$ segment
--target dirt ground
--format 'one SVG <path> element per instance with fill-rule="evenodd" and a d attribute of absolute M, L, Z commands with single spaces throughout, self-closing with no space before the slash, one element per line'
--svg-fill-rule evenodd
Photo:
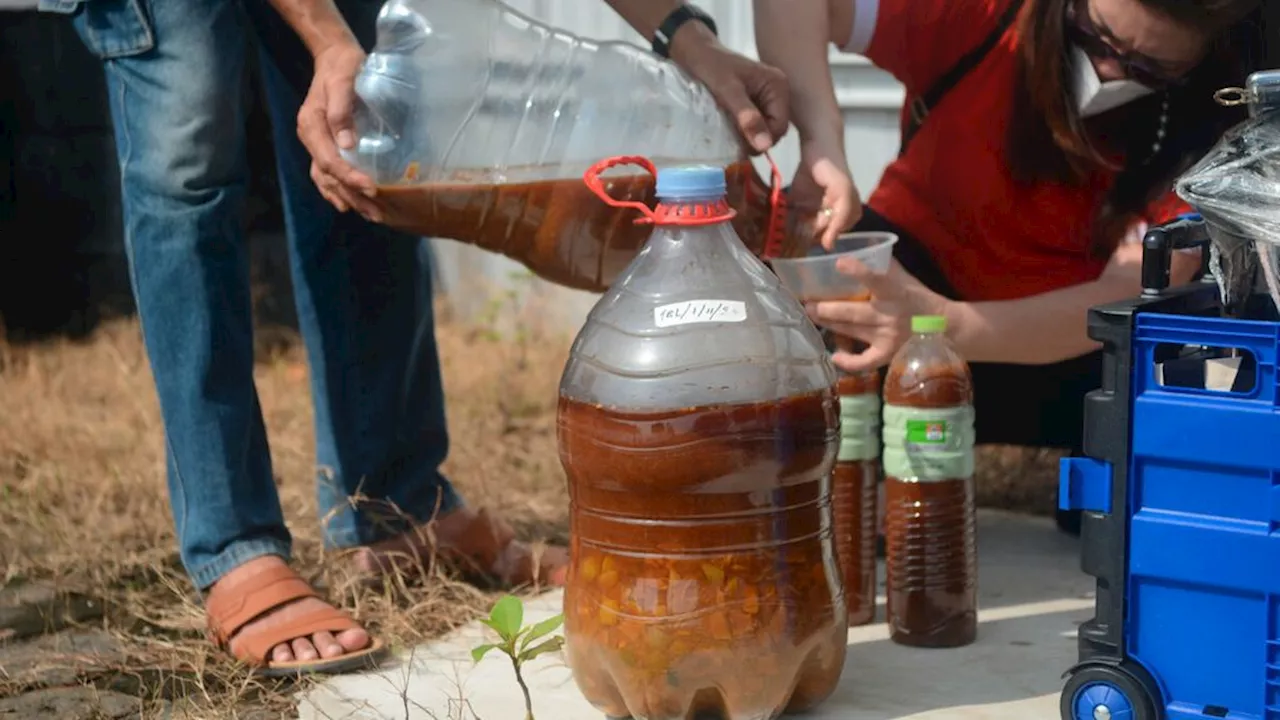
<path fill-rule="evenodd" d="M 288 716 L 290 687 L 256 685 L 202 640 L 202 616 L 179 564 L 165 491 L 161 425 L 136 322 L 123 319 L 104 326 L 86 341 L 0 347 L 0 717 L 109 718 L 126 717 L 259 718 Z M 508 516 L 525 537 L 564 540 L 567 527 L 566 495 L 554 441 L 555 389 L 570 339 L 535 331 L 512 338 L 485 326 L 463 326 L 442 315 L 438 335 L 444 370 L 452 451 L 445 470 L 472 503 L 488 505 Z M 443 575 L 426 584 L 396 586 L 381 592 L 354 589 L 321 551 L 313 488 L 311 423 L 306 366 L 289 332 L 262 332 L 256 377 L 269 431 L 279 490 L 294 535 L 297 563 L 380 636 L 401 647 L 440 634 L 485 610 L 494 598 Z M 979 481 L 981 504 L 1040 513 L 1053 511 L 1057 454 L 996 447 L 981 451 Z"/>

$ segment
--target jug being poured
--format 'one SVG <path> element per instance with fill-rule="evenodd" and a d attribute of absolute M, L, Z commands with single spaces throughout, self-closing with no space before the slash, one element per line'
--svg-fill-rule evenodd
<path fill-rule="evenodd" d="M 736 211 L 735 230 L 755 255 L 763 254 L 772 229 L 783 227 L 781 193 L 772 193 L 750 161 L 735 125 L 719 108 L 709 91 L 674 65 L 629 42 L 591 40 L 536 21 L 495 0 L 389 0 L 378 18 L 378 40 L 357 80 L 356 149 L 345 154 L 347 161 L 372 177 L 379 187 L 375 201 L 386 224 L 423 236 L 454 239 L 508 255 L 549 281 L 594 292 L 606 289 L 637 252 L 648 235 L 625 219 L 624 211 L 592 201 L 580 177 L 600 157 L 644 153 L 659 167 L 696 162 L 726 169 L 726 199 Z M 606 176 L 610 195 L 619 200 L 653 203 L 653 176 L 633 173 Z"/>

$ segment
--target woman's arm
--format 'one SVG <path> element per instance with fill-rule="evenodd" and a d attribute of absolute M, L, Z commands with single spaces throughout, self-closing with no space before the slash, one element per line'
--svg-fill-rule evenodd
<path fill-rule="evenodd" d="M 828 58 L 828 48 L 832 33 L 832 8 L 836 6 L 851 6 L 848 0 L 754 0 L 754 18 L 756 41 L 761 61 L 778 68 L 787 76 L 791 100 L 791 118 L 803 140 L 844 152 L 844 129 L 842 116 L 836 100 Z"/>
<path fill-rule="evenodd" d="M 852 0 L 754 0 L 754 16 L 757 45 L 762 61 L 778 68 L 786 75 L 790 92 L 791 119 L 798 132 L 800 144 L 800 164 L 791 185 L 790 199 L 794 209 L 803 215 L 813 214 L 812 231 L 823 247 L 830 249 L 840 233 L 855 225 L 862 212 L 861 201 L 849 170 L 844 141 L 845 132 L 843 116 L 836 99 L 828 57 L 828 45 L 837 23 L 851 29 Z"/>
<path fill-rule="evenodd" d="M 1140 240 L 1142 232 L 1138 230 L 1133 238 L 1121 243 L 1097 280 L 1016 300 L 966 303 L 948 303 L 943 312 L 948 317 L 951 339 L 970 362 L 994 362 L 1027 364 L 1048 364 L 1078 356 L 1097 349 L 1099 344 L 1087 337 L 1087 313 L 1094 306 L 1135 297 L 1141 293 L 1142 244 Z M 1173 252 L 1170 268 L 1170 284 L 1175 287 L 1190 282 L 1202 264 L 1200 251 Z"/>
<path fill-rule="evenodd" d="M 1096 350 L 1100 345 L 1088 337 L 1086 321 L 1088 310 L 1095 306 L 1136 296 L 1141 290 L 1122 283 L 1099 280 L 1016 300 L 981 302 L 950 302 L 942 313 L 947 316 L 950 338 L 958 350 L 968 361 L 1039 365 L 1055 363 Z"/>
<path fill-rule="evenodd" d="M 841 335 L 862 341 L 868 347 L 857 354 L 838 352 L 832 358 L 838 368 L 847 372 L 858 372 L 886 366 L 911 335 L 911 318 L 916 315 L 944 315 L 947 319 L 948 337 L 967 361 L 1035 365 L 1049 364 L 1088 353 L 1099 345 L 1087 336 L 1086 316 L 1090 307 L 1138 295 L 1138 283 L 1105 278 L 1025 298 L 1002 301 L 978 302 L 953 301 L 939 295 L 894 263 L 886 275 L 874 275 L 863 265 L 842 260 L 838 269 L 859 279 L 874 295 L 871 301 L 831 301 L 807 303 L 807 309 L 812 322 Z"/>
<path fill-rule="evenodd" d="M 874 274 L 864 264 L 848 259 L 839 261 L 836 269 L 855 278 L 868 288 L 874 298 L 868 302 L 831 301 L 807 303 L 807 311 L 815 324 L 865 343 L 869 347 L 858 354 L 838 352 L 832 358 L 839 369 L 856 372 L 884 366 L 910 337 L 911 318 L 916 315 L 945 315 L 948 320 L 948 336 L 967 361 L 1035 365 L 1051 364 L 1085 354 L 1099 347 L 1087 334 L 1087 314 L 1092 307 L 1137 296 L 1141 291 L 1142 243 L 1125 242 L 1113 254 L 1107 266 L 1096 280 L 1028 297 L 1003 301 L 969 302 L 948 300 L 919 281 L 895 261 L 885 274 Z M 1171 259 L 1170 284 L 1177 287 L 1190 281 L 1202 263 L 1198 252 L 1176 252 Z"/>

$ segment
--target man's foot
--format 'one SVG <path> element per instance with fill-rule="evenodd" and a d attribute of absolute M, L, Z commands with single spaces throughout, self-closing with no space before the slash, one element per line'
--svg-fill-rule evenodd
<path fill-rule="evenodd" d="M 368 576 L 385 576 L 394 572 L 417 574 L 429 564 L 433 555 L 454 566 L 469 579 L 508 588 L 529 585 L 562 586 L 565 581 L 569 559 L 567 549 L 554 546 L 532 546 L 516 539 L 510 526 L 481 509 L 462 508 L 443 516 L 412 532 L 358 549 L 352 556 L 357 573 Z"/>
<path fill-rule="evenodd" d="M 340 672 L 368 665 L 382 646 L 346 614 L 320 599 L 309 585 L 278 556 L 264 556 L 243 564 L 218 580 L 207 594 L 206 603 L 211 638 L 233 656 L 265 675 L 293 675 L 312 672 Z"/>

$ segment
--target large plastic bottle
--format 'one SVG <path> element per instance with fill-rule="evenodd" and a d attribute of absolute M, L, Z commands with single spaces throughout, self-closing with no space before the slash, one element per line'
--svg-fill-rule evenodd
<path fill-rule="evenodd" d="M 593 309 L 572 347 L 559 389 L 558 438 L 571 499 L 571 563 L 565 597 L 566 654 L 578 685 L 588 700 L 609 716 L 644 720 L 687 720 L 700 714 L 758 720 L 813 707 L 834 692 L 845 661 L 847 616 L 831 533 L 830 480 L 838 445 L 838 412 L 834 371 L 818 333 L 773 274 L 742 244 L 731 226 L 723 169 L 703 166 L 658 170 L 656 210 L 636 205 L 652 234 L 640 253 Z M 593 170 L 587 182 L 606 199 Z"/>
<path fill-rule="evenodd" d="M 750 162 L 734 125 L 716 104 L 709 91 L 670 62 L 628 42 L 590 40 L 536 21 L 495 0 L 388 0 L 378 18 L 376 44 L 357 78 L 356 147 L 344 156 L 379 184 L 376 200 L 386 224 L 426 237 L 448 238 L 507 255 L 547 280 L 578 289 L 603 292 L 629 263 L 648 237 L 648 229 L 631 222 L 626 210 L 596 202 L 580 178 L 601 157 L 643 153 L 658 165 L 703 163 L 726 168 L 726 200 L 738 212 L 733 222 L 740 237 L 757 256 L 773 241 L 772 254 L 799 252 L 782 247 L 786 227 L 779 175 L 772 192 Z M 654 177 L 632 171 L 610 173 L 604 186 L 614 199 L 654 203 Z"/>
<path fill-rule="evenodd" d="M 901 644 L 922 647 L 956 647 L 974 642 L 977 630 L 977 570 L 973 473 L 974 420 L 972 378 L 967 363 L 948 343 L 944 316 L 917 316 L 912 319 L 913 336 L 896 354 L 889 367 L 883 391 L 883 447 L 888 618 L 892 640 Z"/>
<path fill-rule="evenodd" d="M 879 486 L 881 433 L 880 428 L 881 402 L 880 398 L 881 376 L 879 369 L 856 373 L 839 372 L 837 387 L 841 409 L 841 442 L 833 477 L 832 499 L 836 545 L 844 582 L 850 626 L 866 625 L 874 620 L 876 603 L 876 517 Z M 853 351 L 853 342 L 839 337 L 835 343 L 842 349 Z"/>

